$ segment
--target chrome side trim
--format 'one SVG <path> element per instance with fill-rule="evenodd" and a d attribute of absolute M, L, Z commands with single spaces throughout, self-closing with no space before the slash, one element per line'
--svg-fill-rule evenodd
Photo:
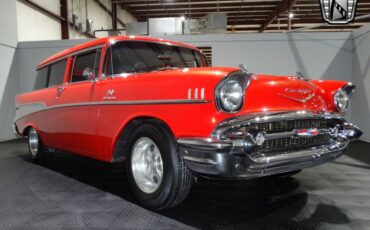
<path fill-rule="evenodd" d="M 64 104 L 52 106 L 47 106 L 41 102 L 32 103 L 19 105 L 16 108 L 16 116 L 14 122 L 26 116 L 43 111 L 48 110 L 68 107 L 91 106 L 95 106 L 99 105 L 103 106 L 112 105 L 144 105 L 167 104 L 201 104 L 210 103 L 210 100 L 200 99 L 170 99 L 168 100 L 144 100 L 122 101 L 104 101 L 94 102 L 78 103 Z"/>

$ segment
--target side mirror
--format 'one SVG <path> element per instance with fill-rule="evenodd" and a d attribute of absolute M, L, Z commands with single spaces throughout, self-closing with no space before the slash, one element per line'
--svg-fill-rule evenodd
<path fill-rule="evenodd" d="M 96 75 L 89 67 L 87 68 L 83 71 L 83 74 L 82 74 L 85 79 L 90 80 L 94 82 L 96 82 Z"/>

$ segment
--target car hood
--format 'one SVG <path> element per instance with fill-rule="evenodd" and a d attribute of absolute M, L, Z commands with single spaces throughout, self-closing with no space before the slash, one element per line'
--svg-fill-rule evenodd
<path fill-rule="evenodd" d="M 306 110 L 320 112 L 325 112 L 329 110 L 326 101 L 327 97 L 326 93 L 313 83 L 308 80 L 303 79 L 293 76 L 283 76 L 261 75 L 254 75 L 251 79 L 250 83 L 246 90 L 245 97 L 245 102 L 243 107 L 243 111 L 252 112 L 284 111 L 302 110 Z"/>

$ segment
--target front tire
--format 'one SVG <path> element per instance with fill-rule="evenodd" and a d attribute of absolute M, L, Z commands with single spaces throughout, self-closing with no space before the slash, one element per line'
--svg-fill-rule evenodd
<path fill-rule="evenodd" d="M 35 128 L 31 127 L 28 131 L 28 141 L 29 155 L 33 162 L 38 162 L 43 159 L 44 159 L 45 155 L 44 146 Z"/>
<path fill-rule="evenodd" d="M 126 167 L 129 180 L 132 189 L 135 195 L 142 205 L 152 209 L 159 210 L 173 207 L 179 204 L 185 199 L 191 188 L 193 180 L 193 175 L 185 165 L 184 161 L 177 151 L 175 139 L 167 127 L 160 122 L 154 121 L 149 123 L 147 122 L 139 126 L 133 131 L 128 143 L 129 145 L 126 161 Z"/>
<path fill-rule="evenodd" d="M 303 170 L 295 170 L 297 171 L 293 171 L 282 173 L 269 176 L 268 177 L 268 178 L 277 179 L 283 179 L 292 177 L 292 176 L 297 174 Z"/>

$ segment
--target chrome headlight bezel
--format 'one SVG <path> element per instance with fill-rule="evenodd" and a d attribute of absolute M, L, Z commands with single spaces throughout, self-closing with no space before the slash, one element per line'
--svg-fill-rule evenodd
<path fill-rule="evenodd" d="M 338 111 L 343 113 L 343 112 L 347 111 L 347 110 L 349 106 L 350 100 L 355 90 L 355 86 L 351 84 L 347 84 L 336 91 L 333 98 L 335 107 Z"/>
<path fill-rule="evenodd" d="M 231 113 L 235 113 L 241 110 L 245 100 L 245 90 L 249 84 L 250 78 L 250 74 L 240 71 L 230 74 L 221 81 L 217 86 L 215 92 L 215 100 L 217 109 L 224 112 Z M 230 90 L 235 90 L 235 92 L 230 93 Z M 232 104 L 227 105 L 227 101 Z M 239 95 L 234 94 L 240 94 Z"/>

